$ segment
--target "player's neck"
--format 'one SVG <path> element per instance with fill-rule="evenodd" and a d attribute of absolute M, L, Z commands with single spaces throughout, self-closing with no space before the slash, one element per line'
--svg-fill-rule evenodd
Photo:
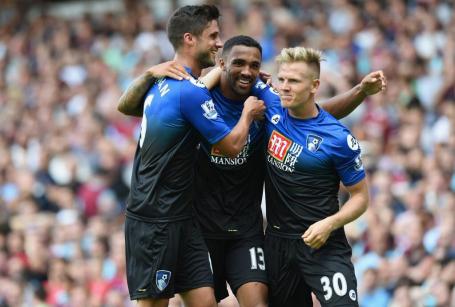
<path fill-rule="evenodd" d="M 317 117 L 319 113 L 319 111 L 313 99 L 304 103 L 300 106 L 295 108 L 289 109 L 289 114 L 293 117 L 300 119 L 308 119 Z"/>
<path fill-rule="evenodd" d="M 192 75 L 198 78 L 201 74 L 202 69 L 199 64 L 197 60 L 193 57 L 184 53 L 178 52 L 175 55 L 174 60 L 181 64 L 182 65 L 190 68 L 191 70 Z"/>

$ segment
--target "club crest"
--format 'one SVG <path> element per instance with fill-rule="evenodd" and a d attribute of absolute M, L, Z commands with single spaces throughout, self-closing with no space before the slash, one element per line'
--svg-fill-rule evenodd
<path fill-rule="evenodd" d="M 167 287 L 170 281 L 171 276 L 171 272 L 166 270 L 158 270 L 156 273 L 156 285 L 159 290 L 162 291 Z"/>
<path fill-rule="evenodd" d="M 311 135 L 310 133 L 307 138 L 307 142 L 306 146 L 309 151 L 311 152 L 315 152 L 319 149 L 321 144 L 323 140 L 322 138 L 316 135 Z"/>

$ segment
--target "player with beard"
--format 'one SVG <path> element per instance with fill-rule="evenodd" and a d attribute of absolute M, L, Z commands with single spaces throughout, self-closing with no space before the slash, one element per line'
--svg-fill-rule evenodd
<path fill-rule="evenodd" d="M 264 261 L 262 215 L 260 208 L 262 193 L 264 172 L 263 137 L 263 122 L 257 120 L 250 127 L 248 139 L 239 155 L 233 158 L 225 155 L 214 145 L 201 140 L 196 169 L 194 210 L 210 253 L 214 277 L 215 294 L 218 301 L 228 296 L 226 282 L 228 282 L 242 307 L 267 305 L 267 278 Z M 262 49 L 259 43 L 247 36 L 235 36 L 225 42 L 220 60 L 221 74 L 220 84 L 211 91 L 217 110 L 228 126 L 232 127 L 239 118 L 244 102 L 249 96 L 260 70 L 262 55 Z"/>
<path fill-rule="evenodd" d="M 213 281 L 207 249 L 197 224 L 192 218 L 194 167 L 200 135 L 226 155 L 234 157 L 241 151 L 247 139 L 249 126 L 255 117 L 261 115 L 264 110 L 263 103 L 254 98 L 247 99 L 243 107 L 242 113 L 235 127 L 229 126 L 220 118 L 215 108 L 209 92 L 204 85 L 194 78 L 199 76 L 202 69 L 214 63 L 216 52 L 221 46 L 218 23 L 219 12 L 216 7 L 208 5 L 182 7 L 173 13 L 168 24 L 168 36 L 176 51 L 175 62 L 183 65 L 192 76 L 188 79 L 181 81 L 163 77 L 147 91 L 144 100 L 134 105 L 121 103 L 117 106 L 122 113 L 142 116 L 141 134 L 134 160 L 131 188 L 126 209 L 125 231 L 127 268 L 127 281 L 131 299 L 138 300 L 138 306 L 167 306 L 170 298 L 179 292 L 187 306 L 216 306 L 213 292 Z"/>
<path fill-rule="evenodd" d="M 198 156 L 195 191 L 195 211 L 210 253 L 214 276 L 216 299 L 220 300 L 227 296 L 226 281 L 230 285 L 241 306 L 267 306 L 267 280 L 261 207 L 264 174 L 264 123 L 255 121 L 250 127 L 248 140 L 240 154 L 234 158 L 226 157 L 214 146 L 202 140 Z M 233 126 L 241 114 L 243 102 L 252 92 L 253 86 L 262 87 L 263 83 L 255 81 L 260 72 L 262 49 L 258 42 L 247 36 L 235 36 L 225 42 L 220 60 L 221 76 L 219 84 L 211 92 L 218 112 L 228 125 Z M 365 77 L 360 84 L 347 93 L 334 98 L 321 105 L 337 117 L 343 117 L 356 107 L 365 96 L 365 92 L 374 94 L 382 89 L 384 82 L 381 72 L 374 72 Z M 254 93 L 260 89 L 254 89 Z"/>
<path fill-rule="evenodd" d="M 255 122 L 250 128 L 248 140 L 240 154 L 234 158 L 224 156 L 217 147 L 203 141 L 200 147 L 197 165 L 195 192 L 195 212 L 210 252 L 214 276 L 216 298 L 220 300 L 227 296 L 226 281 L 230 284 L 241 306 L 265 306 L 267 302 L 267 280 L 263 249 L 262 215 L 260 208 L 264 175 L 263 134 L 263 123 Z M 211 91 L 217 111 L 228 125 L 234 125 L 241 113 L 243 104 L 255 83 L 261 66 L 262 48 L 254 39 L 244 36 L 236 36 L 225 42 L 220 63 L 222 72 L 219 86 Z M 382 88 L 382 79 L 378 78 L 379 72 L 375 72 L 364 78 L 361 83 L 345 94 L 337 96 L 322 105 L 338 117 L 344 116 L 355 108 L 365 97 L 365 93 L 374 94 Z M 157 71 L 155 67 L 150 70 Z"/>

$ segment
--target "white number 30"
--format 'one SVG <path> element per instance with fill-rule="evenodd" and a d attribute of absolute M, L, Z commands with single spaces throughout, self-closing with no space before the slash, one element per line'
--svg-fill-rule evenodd
<path fill-rule="evenodd" d="M 332 282 L 332 288 L 330 285 L 330 281 L 329 277 L 325 276 L 321 277 L 321 283 L 323 287 L 324 295 L 325 300 L 328 301 L 332 296 L 334 291 L 336 295 L 341 296 L 342 296 L 346 295 L 347 291 L 347 283 L 345 278 L 343 274 L 339 272 L 338 272 L 333 275 Z"/>

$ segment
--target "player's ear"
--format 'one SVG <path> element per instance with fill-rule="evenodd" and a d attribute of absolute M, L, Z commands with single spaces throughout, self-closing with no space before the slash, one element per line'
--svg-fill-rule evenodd
<path fill-rule="evenodd" d="M 188 32 L 185 32 L 183 36 L 183 40 L 184 44 L 186 44 L 190 46 L 194 46 L 196 42 L 195 41 L 195 36 L 192 36 L 194 35 Z"/>
<path fill-rule="evenodd" d="M 224 56 L 220 56 L 218 60 L 219 65 L 222 70 L 224 71 L 226 69 L 225 60 L 223 57 Z"/>
<path fill-rule="evenodd" d="M 320 84 L 320 80 L 318 79 L 313 79 L 311 89 L 311 93 L 314 94 L 316 93 L 318 88 Z"/>

